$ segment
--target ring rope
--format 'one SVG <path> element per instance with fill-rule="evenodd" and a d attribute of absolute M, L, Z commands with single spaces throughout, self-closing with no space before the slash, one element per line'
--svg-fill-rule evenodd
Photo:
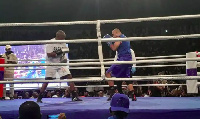
<path fill-rule="evenodd" d="M 167 56 L 160 56 L 146 57 L 136 57 L 136 59 L 156 59 L 159 58 L 157 59 L 162 58 L 175 58 L 184 57 L 187 55 L 171 55 Z M 69 59 L 69 62 L 76 62 L 91 61 L 99 61 L 99 59 Z M 28 59 L 24 60 L 17 60 L 20 61 L 47 61 L 45 60 L 37 60 Z M 104 59 L 104 61 L 112 61 L 115 59 L 113 58 L 106 58 L 108 59 Z M 9 61 L 16 61 L 14 60 L 6 60 Z"/>
<path fill-rule="evenodd" d="M 181 74 L 179 75 L 170 75 L 172 76 L 168 75 L 165 75 L 161 76 L 157 75 L 147 76 L 132 76 L 132 78 L 123 78 L 125 79 L 134 81 L 135 80 L 139 80 L 139 79 L 143 80 L 147 79 L 150 80 L 148 79 L 157 80 L 161 78 L 167 78 L 167 80 L 172 80 L 170 79 L 175 77 L 175 78 L 179 77 L 177 78 L 184 77 L 185 79 L 186 75 L 182 74 L 184 75 Z M 10 78 L 4 78 L 5 82 L 7 79 L 7 81 L 12 80 L 17 80 L 21 81 L 22 80 L 26 81 L 30 80 L 34 81 L 32 80 L 41 80 L 39 81 L 44 80 L 46 79 L 44 78 L 16 78 L 18 79 Z M 116 80 L 120 78 L 118 78 L 114 79 L 114 78 L 111 79 Z M 60 80 L 59 77 L 58 79 L 54 79 L 56 80 Z M 94 77 L 95 79 L 99 77 Z M 92 80 L 93 80 L 93 78 L 89 79 Z M 109 81 L 111 78 L 108 78 Z M 79 81 L 78 79 L 77 83 Z M 90 78 L 89 76 L 88 78 Z"/>
<path fill-rule="evenodd" d="M 68 80 L 67 79 L 61 80 L 43 80 L 45 79 L 41 80 L 37 80 L 39 79 L 43 79 L 41 78 L 31 78 L 33 79 L 29 78 L 24 78 L 23 82 L 22 80 L 20 81 L 0 81 L 0 84 L 11 84 L 16 83 L 14 84 L 18 83 L 22 84 L 23 83 L 54 83 L 69 82 L 98 82 L 102 81 L 101 77 L 92 78 L 90 77 L 86 79 L 86 77 L 82 78 L 75 78 Z M 14 78 L 9 78 L 12 79 Z"/>
<path fill-rule="evenodd" d="M 194 38 L 199 38 L 200 36 L 200 34 L 192 34 L 188 35 L 183 35 L 167 36 L 156 36 L 140 37 L 135 37 L 119 38 L 109 38 L 101 39 L 101 42 L 107 42 L 122 41 L 122 40 L 125 41 L 136 41 L 140 40 L 138 41 L 149 40 L 168 40 L 177 39 Z M 0 46 L 9 45 L 26 45 L 43 44 L 47 44 L 64 43 L 79 43 L 98 42 L 98 40 L 96 39 L 76 39 L 74 40 L 58 40 L 52 41 L 48 40 L 32 41 L 8 41 L 0 42 Z"/>
<path fill-rule="evenodd" d="M 148 76 L 150 75 L 146 76 L 132 76 L 132 78 L 142 78 L 155 77 L 174 77 L 187 76 L 186 74 L 175 74 L 171 75 L 154 75 Z M 44 80 L 44 78 L 20 78 L 14 79 L 16 78 L 12 79 L 14 78 L 4 78 L 4 80 Z M 197 72 L 198 76 L 200 75 L 200 72 Z M 57 80 L 59 80 L 58 78 Z"/>
<path fill-rule="evenodd" d="M 156 79 L 160 78 L 161 77 L 174 77 L 187 76 L 184 74 L 178 74 L 176 75 L 159 75 L 145 76 L 132 76 L 132 78 L 137 79 L 137 78 L 148 79 L 149 77 L 152 78 L 156 77 Z M 4 80 L 45 80 L 45 78 L 16 78 L 18 79 L 10 78 L 4 78 Z M 59 80 L 61 79 L 57 79 L 55 80 Z M 97 78 L 96 76 L 95 78 Z"/>
<path fill-rule="evenodd" d="M 179 58 L 175 59 L 161 59 L 147 60 L 132 61 L 114 61 L 104 62 L 104 65 L 115 64 L 135 64 L 150 63 L 158 63 L 173 62 L 179 62 L 194 61 L 200 61 L 200 58 Z"/>
<path fill-rule="evenodd" d="M 145 86 L 184 86 L 187 84 L 139 84 L 137 85 L 133 84 L 134 87 Z M 96 87 L 94 88 L 99 87 L 109 87 L 109 85 L 88 85 L 86 86 L 76 86 L 74 87 L 81 88 L 86 88 L 84 87 L 89 88 Z M 71 86 L 49 86 L 46 88 L 68 88 Z M 22 88 L 41 88 L 39 87 L 3 87 L 6 88 L 15 88 L 13 89 Z M 128 85 L 123 85 L 121 86 L 125 87 Z M 115 87 L 117 86 L 115 85 L 114 85 Z"/>
<path fill-rule="evenodd" d="M 149 80 L 200 80 L 200 76 L 185 76 L 171 77 L 157 77 L 159 76 L 155 77 L 150 77 L 146 76 L 148 77 L 144 77 L 132 78 L 105 78 L 105 80 L 120 81 L 134 81 Z"/>
<path fill-rule="evenodd" d="M 170 67 L 177 66 L 175 67 L 179 66 L 182 67 L 183 66 L 187 66 L 184 64 L 176 64 L 172 65 L 151 65 L 137 66 L 134 67 L 139 67 L 141 68 L 142 67 Z M 102 69 L 99 67 L 69 67 L 69 69 L 77 70 L 82 69 Z M 21 69 L 10 68 L 5 70 L 46 70 L 46 68 L 31 68 L 27 69 L 23 68 Z M 105 69 L 108 69 L 110 67 L 105 67 Z"/>
<path fill-rule="evenodd" d="M 77 25 L 81 24 L 79 25 L 84 24 L 97 24 L 97 21 L 73 21 L 69 22 L 49 22 L 35 23 L 2 23 L 1 22 L 0 27 L 8 27 L 23 26 L 52 26 L 67 25 Z"/>
<path fill-rule="evenodd" d="M 159 63 L 174 62 L 179 62 L 194 61 L 200 61 L 200 58 L 178 58 L 176 59 L 161 59 L 151 60 L 147 60 L 131 61 L 115 61 L 101 62 L 105 65 L 120 64 L 135 64 L 150 63 Z M 16 67 L 20 66 L 18 67 L 34 66 L 80 66 L 95 65 L 101 65 L 101 63 L 99 62 L 83 62 L 79 63 L 38 63 L 30 64 L 32 63 L 26 64 L 0 64 L 0 67 Z"/>
<path fill-rule="evenodd" d="M 185 19 L 189 19 L 200 18 L 200 14 L 195 14 L 197 15 L 186 15 L 174 16 L 158 17 L 139 18 L 131 19 L 124 19 L 108 20 L 99 20 L 99 22 L 103 24 L 108 23 L 121 23 L 134 22 L 138 22 L 155 21 L 172 20 Z M 51 22 L 35 23 L 2 23 L 1 22 L 0 27 L 6 27 L 23 26 L 53 26 L 64 25 L 68 25 L 85 24 L 97 24 L 97 21 L 73 21 L 69 22 Z"/>
<path fill-rule="evenodd" d="M 154 21 L 160 21 L 173 20 L 188 19 L 200 18 L 200 14 L 195 14 L 197 15 L 187 15 L 173 16 L 159 17 L 152 17 L 142 18 L 128 19 L 123 19 L 109 20 L 101 20 L 101 23 L 120 23 L 135 22 L 139 22 Z"/>
<path fill-rule="evenodd" d="M 69 82 L 95 82 L 104 81 L 100 78 L 102 77 L 86 77 L 82 78 L 75 78 L 68 80 L 67 79 L 61 80 L 36 80 L 38 79 L 42 79 L 40 78 L 33 78 L 31 79 L 35 79 L 33 80 L 27 79 L 23 81 L 1 81 L 0 84 L 18 83 L 52 83 Z M 176 77 L 146 77 L 130 78 L 105 78 L 105 80 L 110 81 L 110 80 L 115 81 L 133 81 L 150 80 L 200 80 L 200 76 L 180 76 Z"/>

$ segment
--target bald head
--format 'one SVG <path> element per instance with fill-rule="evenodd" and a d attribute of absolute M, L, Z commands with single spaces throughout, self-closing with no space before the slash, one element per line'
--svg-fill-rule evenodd
<path fill-rule="evenodd" d="M 56 40 L 64 40 L 66 37 L 66 35 L 64 31 L 60 30 L 56 32 Z"/>
<path fill-rule="evenodd" d="M 121 32 L 118 28 L 115 28 L 112 32 L 113 37 L 115 38 L 119 37 L 122 33 Z"/>

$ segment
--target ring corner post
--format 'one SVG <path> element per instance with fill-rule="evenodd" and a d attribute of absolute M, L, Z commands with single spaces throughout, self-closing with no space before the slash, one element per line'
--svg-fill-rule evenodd
<path fill-rule="evenodd" d="M 186 72 L 187 76 L 197 76 L 197 61 L 186 61 Z M 198 92 L 198 87 L 197 82 L 199 81 L 195 80 L 186 80 L 187 89 L 187 93 L 190 94 L 197 94 Z M 196 58 L 197 55 L 196 52 L 188 52 L 190 53 L 186 53 L 186 58 Z"/>

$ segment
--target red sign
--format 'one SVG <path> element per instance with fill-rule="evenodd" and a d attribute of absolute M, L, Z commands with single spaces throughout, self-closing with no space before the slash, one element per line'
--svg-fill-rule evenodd
<path fill-rule="evenodd" d="M 4 67 L 0 67 L 0 81 L 4 80 Z M 0 84 L 0 98 L 3 97 L 3 84 Z M 5 63 L 5 59 L 1 58 L 0 59 L 0 64 L 4 64 Z"/>

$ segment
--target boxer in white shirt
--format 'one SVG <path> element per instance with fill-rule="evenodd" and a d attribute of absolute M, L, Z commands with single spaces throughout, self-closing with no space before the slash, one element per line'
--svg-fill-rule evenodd
<path fill-rule="evenodd" d="M 69 50 L 66 46 L 66 44 L 65 43 L 62 43 L 58 44 L 47 44 L 46 46 L 46 50 L 47 58 L 46 56 L 47 63 L 67 63 L 66 52 L 70 51 Z M 46 74 L 45 79 L 47 80 L 51 80 L 55 79 L 55 77 L 57 71 L 61 79 L 72 79 L 72 76 L 70 72 L 68 67 L 66 66 L 47 66 L 46 70 Z M 72 82 L 69 83 L 70 87 L 70 90 L 72 94 L 72 101 L 82 101 L 82 100 L 78 98 L 78 95 L 75 89 L 75 84 Z M 56 37 L 50 40 L 64 40 L 66 37 L 66 35 L 64 31 L 60 30 L 56 33 Z M 42 99 L 45 90 L 48 85 L 48 83 L 43 83 L 41 90 L 40 88 L 40 93 L 38 97 L 37 102 L 41 102 L 42 104 Z"/>

